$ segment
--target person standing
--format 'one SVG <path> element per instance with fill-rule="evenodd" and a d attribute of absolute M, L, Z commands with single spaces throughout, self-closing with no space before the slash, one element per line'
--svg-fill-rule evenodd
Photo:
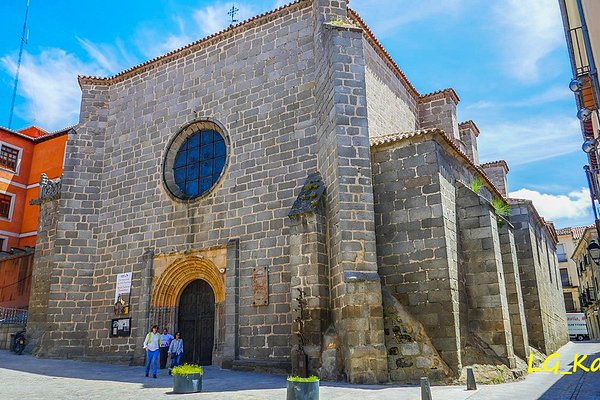
<path fill-rule="evenodd" d="M 171 370 L 176 366 L 180 365 L 183 352 L 183 340 L 181 337 L 180 332 L 176 332 L 175 337 L 171 342 L 168 351 L 169 355 L 171 358 L 171 364 L 169 370 L 169 375 L 171 375 Z"/>
<path fill-rule="evenodd" d="M 157 362 L 159 354 L 159 350 L 162 343 L 160 334 L 158 334 L 158 325 L 153 325 L 150 332 L 146 336 L 143 347 L 146 351 L 147 360 L 146 361 L 146 365 L 145 376 L 148 377 L 149 375 L 150 366 L 152 363 L 152 368 L 153 378 L 157 378 Z"/>
<path fill-rule="evenodd" d="M 168 333 L 168 329 L 164 327 L 163 332 L 160 336 L 161 340 L 160 351 L 160 369 L 165 369 L 167 361 L 170 342 L 175 338 L 170 334 Z"/>

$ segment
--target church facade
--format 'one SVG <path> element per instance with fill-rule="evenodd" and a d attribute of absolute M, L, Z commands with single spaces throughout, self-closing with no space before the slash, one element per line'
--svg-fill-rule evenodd
<path fill-rule="evenodd" d="M 183 332 L 188 361 L 240 369 L 287 371 L 298 368 L 300 346 L 308 356 L 308 370 L 326 379 L 342 379 L 358 383 L 411 381 L 425 375 L 442 380 L 458 376 L 463 367 L 490 356 L 512 369 L 534 347 L 550 353 L 568 341 L 555 249 L 556 234 L 527 201 L 507 198 L 505 162 L 479 164 L 477 152 L 478 127 L 471 121 L 459 125 L 456 113 L 459 97 L 451 88 L 423 96 L 410 83 L 357 14 L 342 0 L 299 0 L 108 78 L 79 77 L 82 94 L 80 122 L 68 139 L 64 172 L 60 186 L 48 181 L 40 196 L 40 221 L 33 276 L 28 329 L 38 356 L 97 359 L 135 364 L 143 362 L 142 338 L 153 323 Z M 118 275 L 131 277 L 126 307 L 116 292 Z"/>

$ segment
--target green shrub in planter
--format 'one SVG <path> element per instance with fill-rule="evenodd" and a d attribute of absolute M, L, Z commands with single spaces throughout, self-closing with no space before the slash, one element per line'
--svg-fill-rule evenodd
<path fill-rule="evenodd" d="M 173 377 L 173 391 L 176 393 L 192 393 L 201 392 L 202 388 L 202 380 L 203 370 L 200 366 L 192 364 L 186 364 L 172 368 L 172 372 Z"/>
<path fill-rule="evenodd" d="M 311 376 L 307 378 L 303 378 L 295 376 L 287 378 L 287 400 L 319 400 L 319 378 L 315 376 Z"/>

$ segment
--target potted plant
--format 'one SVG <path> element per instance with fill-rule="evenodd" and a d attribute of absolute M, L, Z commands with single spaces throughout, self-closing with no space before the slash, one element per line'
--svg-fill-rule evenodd
<path fill-rule="evenodd" d="M 193 364 L 185 364 L 183 365 L 177 366 L 172 369 L 173 381 L 173 391 L 176 393 L 192 393 L 201 392 L 202 388 L 202 380 L 203 370 L 200 366 Z"/>
<path fill-rule="evenodd" d="M 290 376 L 287 380 L 287 400 L 319 400 L 319 378 L 316 376 L 312 376 L 305 378 L 294 376 Z"/>

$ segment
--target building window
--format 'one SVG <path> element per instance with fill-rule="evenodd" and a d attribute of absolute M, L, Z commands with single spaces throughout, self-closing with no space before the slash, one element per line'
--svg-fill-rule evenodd
<path fill-rule="evenodd" d="M 7 238 L 0 237 L 0 251 L 5 251 L 8 249 L 6 248 L 7 242 Z"/>
<path fill-rule="evenodd" d="M 564 262 L 568 261 L 564 247 L 564 245 L 562 244 L 558 244 L 556 249 L 557 253 L 558 261 L 560 262 Z"/>
<path fill-rule="evenodd" d="M 11 170 L 16 172 L 17 168 L 18 158 L 19 154 L 19 150 L 16 149 L 3 144 L 2 144 L 0 148 L 0 166 Z"/>
<path fill-rule="evenodd" d="M 210 191 L 220 179 L 225 168 L 227 157 L 227 147 L 224 136 L 218 126 L 211 122 L 199 122 L 189 126 L 181 132 L 173 141 L 168 149 L 164 167 L 164 180 L 171 194 L 182 200 L 191 200 L 197 198 Z"/>
<path fill-rule="evenodd" d="M 1 194 L 0 192 L 0 218 L 10 219 L 10 215 L 12 200 L 12 196 L 11 196 L 7 194 Z"/>
<path fill-rule="evenodd" d="M 572 286 L 570 280 L 568 272 L 568 270 L 566 269 L 561 268 L 560 271 L 561 280 L 562 284 L 563 287 L 567 287 Z"/>

